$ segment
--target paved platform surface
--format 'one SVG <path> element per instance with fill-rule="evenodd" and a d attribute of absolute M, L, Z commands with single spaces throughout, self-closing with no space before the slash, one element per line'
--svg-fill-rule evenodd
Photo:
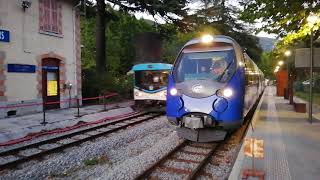
<path fill-rule="evenodd" d="M 130 106 L 135 103 L 132 101 L 125 102 L 112 104 L 106 106 L 107 111 L 103 111 L 105 106 L 101 105 L 87 106 L 80 108 L 80 113 L 81 117 L 76 117 L 77 113 L 77 108 L 72 108 L 46 111 L 46 121 L 48 124 L 44 125 L 40 124 L 43 120 L 43 113 L 39 113 L 21 116 L 0 119 L 0 143 L 19 138 L 23 137 L 30 133 L 40 132 L 44 130 L 49 130 L 71 126 L 76 124 L 80 122 L 80 121 L 85 122 L 95 121 L 103 118 L 115 116 L 127 113 L 133 112 Z"/>
<path fill-rule="evenodd" d="M 293 107 L 288 104 L 288 100 L 284 100 L 283 97 L 275 97 L 275 87 L 267 87 L 262 100 L 256 112 L 253 120 L 254 131 L 250 128 L 245 138 L 255 138 L 264 140 L 264 158 L 255 160 L 255 165 L 256 169 L 265 171 L 265 179 L 272 180 L 288 180 L 292 179 L 297 180 L 320 180 L 320 121 L 315 119 L 311 125 L 307 120 L 307 114 L 294 112 Z M 252 159 L 243 154 L 244 144 L 241 149 L 229 179 L 242 179 L 241 173 L 244 169 L 252 167 Z M 256 178 L 247 178 L 250 179 L 258 179 Z"/>

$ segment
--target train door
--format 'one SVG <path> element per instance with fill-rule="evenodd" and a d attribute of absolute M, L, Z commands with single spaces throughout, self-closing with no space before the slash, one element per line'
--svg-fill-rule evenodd
<path fill-rule="evenodd" d="M 44 108 L 47 110 L 50 109 L 55 109 L 60 108 L 60 103 L 57 103 L 60 101 L 59 72 L 59 60 L 50 58 L 51 59 L 43 59 L 42 64 L 42 92 L 43 100 L 45 104 Z"/>

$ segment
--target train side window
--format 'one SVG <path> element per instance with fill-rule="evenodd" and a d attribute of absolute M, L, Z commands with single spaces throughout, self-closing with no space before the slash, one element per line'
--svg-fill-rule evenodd
<path fill-rule="evenodd" d="M 250 61 L 250 59 L 245 55 L 244 54 L 245 66 L 245 74 L 246 78 L 245 79 L 245 84 L 247 85 L 251 85 L 252 83 L 252 76 L 250 72 L 252 71 L 252 67 Z"/>

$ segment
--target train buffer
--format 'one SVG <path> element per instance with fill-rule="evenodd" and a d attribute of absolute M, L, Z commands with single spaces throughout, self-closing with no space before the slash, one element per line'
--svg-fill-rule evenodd
<path fill-rule="evenodd" d="M 282 97 L 276 96 L 276 88 L 272 86 L 268 86 L 265 91 L 261 101 L 258 106 L 252 121 L 253 128 L 250 127 L 247 133 L 229 178 L 230 180 L 239 179 L 281 179 L 285 180 L 296 179 L 320 179 L 320 173 L 319 168 L 320 166 L 320 157 L 319 153 L 320 147 L 320 120 L 314 119 L 312 124 L 309 123 L 307 113 L 299 113 L 294 111 L 294 107 L 287 100 Z"/>

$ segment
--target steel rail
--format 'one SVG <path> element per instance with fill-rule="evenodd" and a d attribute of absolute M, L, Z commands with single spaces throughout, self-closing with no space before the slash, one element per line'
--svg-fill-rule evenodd
<path fill-rule="evenodd" d="M 148 179 L 151 174 L 159 167 L 167 161 L 170 160 L 173 155 L 179 152 L 185 147 L 189 145 L 190 145 L 191 142 L 187 140 L 184 140 L 183 142 L 170 151 L 164 156 L 158 160 L 158 161 L 148 168 L 145 171 L 138 175 L 135 179 L 140 180 Z M 210 150 L 205 156 L 202 160 L 202 161 L 197 164 L 196 168 L 192 169 L 192 171 L 191 171 L 186 179 L 194 179 L 198 174 L 201 170 L 207 163 L 214 154 L 216 151 L 220 143 L 211 143 L 211 147 Z M 198 147 L 201 149 L 203 149 L 203 147 Z M 172 159 L 173 161 L 175 160 L 173 159 Z"/>
<path fill-rule="evenodd" d="M 42 158 L 44 156 L 49 154 L 56 153 L 69 147 L 75 146 L 87 141 L 92 140 L 97 138 L 128 127 L 134 125 L 153 119 L 162 115 L 162 113 L 151 113 L 151 115 L 139 120 L 131 121 L 135 118 L 144 116 L 150 114 L 147 112 L 139 114 L 137 114 L 129 117 L 121 118 L 118 120 L 103 124 L 99 126 L 96 126 L 75 132 L 64 135 L 46 140 L 11 149 L 0 153 L 0 157 L 11 155 L 18 157 L 17 159 L 0 165 L 0 171 L 7 169 L 13 168 L 22 163 L 29 161 L 29 160 Z M 92 135 L 84 134 L 89 136 L 83 138 L 77 139 L 73 139 L 71 138 L 91 131 L 95 131 L 112 125 L 116 125 L 121 123 L 122 125 L 115 127 L 110 128 L 110 130 L 105 131 Z M 75 140 L 71 142 L 63 144 L 60 143 L 59 146 L 47 149 L 47 150 L 40 149 L 38 148 L 42 145 L 56 143 L 64 139 L 70 139 Z M 18 155 L 19 152 L 33 148 L 37 148 L 41 151 L 38 153 L 32 154 L 28 156 L 24 156 Z"/>

